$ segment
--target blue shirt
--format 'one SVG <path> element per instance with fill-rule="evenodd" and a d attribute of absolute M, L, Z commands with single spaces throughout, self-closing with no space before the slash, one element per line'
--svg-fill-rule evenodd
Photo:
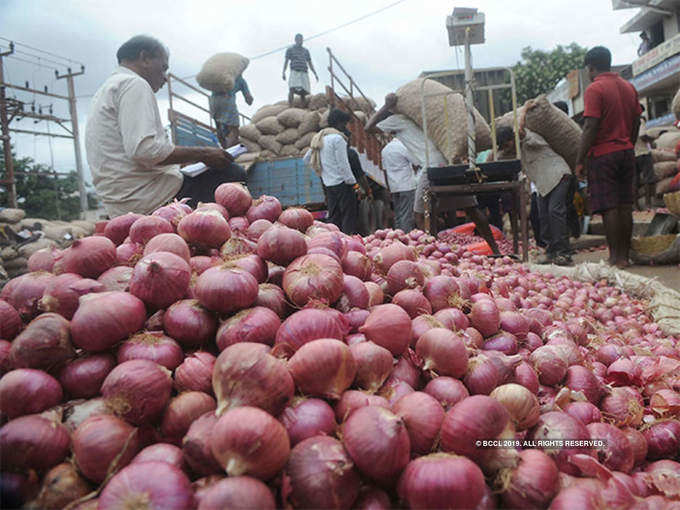
<path fill-rule="evenodd" d="M 215 120 L 226 124 L 230 126 L 239 126 L 238 110 L 236 104 L 235 96 L 240 91 L 245 95 L 249 94 L 249 89 L 244 77 L 240 76 L 235 80 L 233 89 L 228 94 L 217 93 L 213 92 L 209 99 L 209 107 L 212 115 Z"/>

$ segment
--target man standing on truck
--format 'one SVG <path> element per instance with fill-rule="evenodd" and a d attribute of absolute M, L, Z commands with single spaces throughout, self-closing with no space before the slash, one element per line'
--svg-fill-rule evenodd
<path fill-rule="evenodd" d="M 165 82 L 168 65 L 168 50 L 159 40 L 140 34 L 125 42 L 117 52 L 118 66 L 94 95 L 86 127 L 86 152 L 96 190 L 110 217 L 132 212 L 147 214 L 175 198 L 190 198 L 189 204 L 195 206 L 198 201 L 214 202 L 214 190 L 223 182 L 245 181 L 246 173 L 228 153 L 217 147 L 178 147 L 171 143 L 163 127 L 154 93 L 161 89 Z M 197 177 L 184 176 L 179 169 L 179 164 L 201 162 L 210 167 Z"/>
<path fill-rule="evenodd" d="M 228 93 L 223 93 L 213 92 L 209 99 L 209 106 L 211 115 L 215 121 L 217 129 L 218 138 L 222 147 L 226 149 L 238 143 L 240 122 L 238 109 L 236 103 L 236 96 L 239 91 L 243 94 L 245 100 L 248 105 L 253 104 L 253 98 L 249 90 L 247 83 L 241 74 L 234 81 L 234 88 Z"/>
<path fill-rule="evenodd" d="M 304 106 L 308 106 L 306 97 L 311 93 L 311 90 L 308 73 L 308 67 L 313 72 L 317 82 L 320 80 L 314 68 L 309 51 L 302 46 L 303 42 L 303 35 L 298 33 L 295 37 L 295 44 L 286 50 L 282 76 L 284 81 L 286 80 L 286 70 L 290 61 L 290 72 L 288 102 L 290 107 L 292 107 L 295 94 L 300 95 Z"/>
<path fill-rule="evenodd" d="M 393 131 L 389 133 L 395 136 L 381 151 L 382 163 L 386 171 L 394 210 L 395 219 L 394 223 L 395 229 L 400 229 L 407 233 L 415 228 L 414 210 L 416 183 L 416 175 L 414 167 L 420 167 L 420 162 L 414 158 L 405 146 L 396 136 L 397 132 Z"/>
<path fill-rule="evenodd" d="M 575 173 L 577 177 L 582 176 L 586 164 L 590 204 L 593 214 L 602 213 L 609 253 L 609 263 L 620 268 L 628 267 L 633 224 L 632 209 L 636 194 L 634 188 L 636 166 L 634 148 L 639 132 L 642 111 L 637 92 L 633 86 L 611 70 L 611 52 L 606 48 L 599 46 L 593 48 L 586 53 L 584 63 L 592 81 L 584 93 L 585 110 L 583 115 L 585 120 Z"/>

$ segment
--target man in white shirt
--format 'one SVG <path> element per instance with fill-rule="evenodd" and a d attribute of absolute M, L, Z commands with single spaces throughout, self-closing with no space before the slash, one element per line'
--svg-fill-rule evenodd
<path fill-rule="evenodd" d="M 415 225 L 414 214 L 414 209 L 416 182 L 414 167 L 420 167 L 420 162 L 415 159 L 400 140 L 395 138 L 381 150 L 382 164 L 386 171 L 394 209 L 395 219 L 394 225 L 396 229 L 400 229 L 407 233 L 414 229 Z M 397 134 L 393 131 L 392 136 Z"/>
<path fill-rule="evenodd" d="M 168 51 L 158 40 L 147 36 L 135 36 L 120 47 L 117 53 L 119 66 L 102 85 L 93 98 L 86 129 L 86 152 L 95 187 L 110 217 L 132 212 L 147 214 L 175 198 L 190 198 L 189 204 L 195 206 L 198 201 L 214 202 L 214 189 L 223 182 L 245 180 L 245 172 L 219 147 L 179 147 L 171 144 L 163 127 L 154 93 L 161 89 L 165 82 L 168 65 Z M 185 177 L 179 170 L 179 164 L 203 162 L 210 168 L 198 177 Z"/>
<path fill-rule="evenodd" d="M 351 235 L 357 233 L 358 202 L 354 188 L 356 181 L 351 169 L 347 152 L 347 139 L 343 131 L 350 118 L 349 114 L 337 109 L 333 109 L 328 116 L 328 126 L 313 137 L 309 149 L 304 157 L 305 163 L 312 167 L 321 178 L 326 194 L 329 220 L 336 225 L 346 234 Z"/>

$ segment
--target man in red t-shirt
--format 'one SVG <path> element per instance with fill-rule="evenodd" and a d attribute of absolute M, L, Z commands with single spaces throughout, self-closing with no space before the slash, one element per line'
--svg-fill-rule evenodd
<path fill-rule="evenodd" d="M 586 162 L 591 212 L 602 214 L 609 254 L 609 263 L 621 268 L 628 267 L 633 223 L 632 210 L 635 194 L 633 187 L 635 171 L 634 146 L 638 136 L 642 109 L 635 88 L 616 73 L 611 72 L 611 54 L 608 49 L 600 46 L 587 51 L 584 62 L 592 81 L 585 92 L 584 126 L 575 173 L 580 178 Z"/>

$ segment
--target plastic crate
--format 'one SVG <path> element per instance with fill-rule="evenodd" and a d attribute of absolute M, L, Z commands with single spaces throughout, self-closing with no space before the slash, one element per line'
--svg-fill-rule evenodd
<path fill-rule="evenodd" d="M 302 158 L 287 158 L 268 161 L 262 161 L 255 164 L 248 173 L 248 185 L 251 195 L 255 198 L 261 195 L 268 195 L 276 197 L 281 203 L 283 207 L 324 204 L 325 198 L 320 177 L 309 167 L 305 164 Z"/>

